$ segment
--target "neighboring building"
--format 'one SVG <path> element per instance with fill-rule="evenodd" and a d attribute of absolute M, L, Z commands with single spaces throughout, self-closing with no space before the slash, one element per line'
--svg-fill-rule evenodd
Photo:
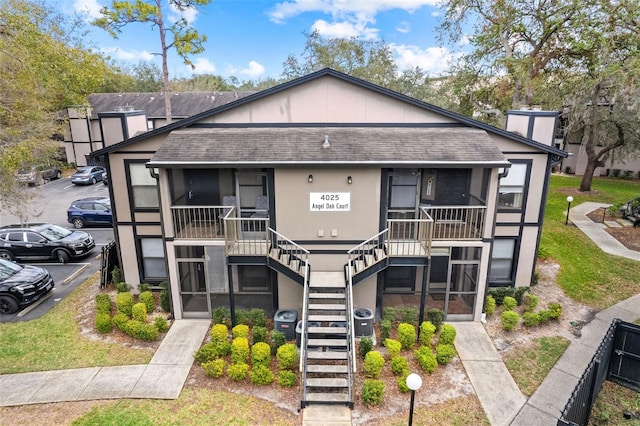
<path fill-rule="evenodd" d="M 148 92 L 146 93 L 106 93 L 92 94 L 88 96 L 88 105 L 78 105 L 67 108 L 68 127 L 63 142 L 67 162 L 82 166 L 87 165 L 87 157 L 95 151 L 107 147 L 144 132 L 153 130 L 166 125 L 164 92 Z M 180 120 L 238 99 L 253 93 L 249 91 L 240 92 L 186 92 L 172 93 L 172 116 L 174 121 Z"/>
<path fill-rule="evenodd" d="M 640 179 L 640 156 L 637 154 L 624 154 L 615 149 L 608 157 L 605 167 L 599 167 L 595 169 L 594 176 L 622 177 Z M 570 156 L 562 161 L 561 171 L 565 173 L 574 174 L 581 177 L 584 174 L 588 160 L 584 144 L 582 144 L 581 135 L 567 135 L 563 148 Z M 595 146 L 596 153 L 601 151 L 604 146 Z"/>
<path fill-rule="evenodd" d="M 488 286 L 529 286 L 533 275 L 551 168 L 568 155 L 553 145 L 557 115 L 546 113 L 541 121 L 519 110 L 506 125 L 517 133 L 499 129 L 329 69 L 242 98 L 92 152 L 92 157 L 109 168 L 114 227 L 124 279 L 129 284 L 169 282 L 175 318 L 209 317 L 215 307 L 264 308 L 269 316 L 282 307 L 303 313 L 304 283 L 315 273 L 326 272 L 345 279 L 345 271 L 353 271 L 353 307 L 370 308 L 378 317 L 385 306 L 442 308 L 448 320 L 479 320 Z M 129 112 L 120 112 L 123 136 Z M 311 276 L 300 267 L 308 260 Z M 354 268 L 345 267 L 351 259 Z"/>

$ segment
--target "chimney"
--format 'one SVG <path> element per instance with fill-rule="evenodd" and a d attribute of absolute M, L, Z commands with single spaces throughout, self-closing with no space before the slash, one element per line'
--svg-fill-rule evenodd
<path fill-rule="evenodd" d="M 559 115 L 558 111 L 542 111 L 540 107 L 536 105 L 532 107 L 522 107 L 518 110 L 511 110 L 507 111 L 507 118 L 505 130 L 519 134 L 543 144 L 554 147 L 556 146 L 556 129 Z"/>

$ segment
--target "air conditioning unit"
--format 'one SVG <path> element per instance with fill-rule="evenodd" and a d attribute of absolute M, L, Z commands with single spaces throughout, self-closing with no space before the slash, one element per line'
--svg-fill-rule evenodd
<path fill-rule="evenodd" d="M 296 325 L 298 318 L 298 314 L 296 310 L 288 310 L 282 309 L 277 311 L 274 315 L 274 329 L 283 332 L 287 340 L 291 340 L 295 339 L 295 333 Z"/>

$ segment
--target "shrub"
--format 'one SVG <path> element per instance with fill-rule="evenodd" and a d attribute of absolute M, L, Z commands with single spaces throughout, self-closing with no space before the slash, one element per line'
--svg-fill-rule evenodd
<path fill-rule="evenodd" d="M 249 365 L 245 363 L 241 363 L 237 364 L 232 364 L 228 366 L 227 372 L 227 376 L 231 379 L 235 381 L 241 381 L 245 379 L 249 370 Z"/>
<path fill-rule="evenodd" d="M 267 343 L 263 342 L 258 342 L 251 347 L 251 351 L 252 363 L 254 367 L 257 365 L 262 365 L 268 367 L 271 361 L 271 351 L 270 347 Z"/>
<path fill-rule="evenodd" d="M 510 310 L 510 311 L 514 310 L 517 305 L 517 301 L 514 297 L 508 296 L 506 296 L 503 301 L 503 305 L 506 310 Z"/>
<path fill-rule="evenodd" d="M 406 350 L 410 349 L 414 347 L 416 342 L 416 331 L 414 325 L 407 323 L 400 323 L 398 326 L 398 340 L 402 344 L 402 349 Z"/>
<path fill-rule="evenodd" d="M 367 353 L 371 351 L 373 348 L 373 341 L 371 337 L 362 337 L 360 340 L 358 350 L 359 355 L 361 359 L 364 359 Z"/>
<path fill-rule="evenodd" d="M 406 357 L 400 356 L 396 356 L 391 359 L 390 364 L 391 369 L 394 375 L 401 375 L 404 373 L 409 371 L 409 363 Z"/>
<path fill-rule="evenodd" d="M 208 342 L 202 346 L 196 351 L 194 355 L 194 359 L 197 363 L 201 365 L 208 362 L 212 361 L 220 357 L 219 349 L 217 344 L 213 342 Z"/>
<path fill-rule="evenodd" d="M 551 313 L 547 308 L 546 310 L 542 310 L 538 312 L 539 320 L 539 324 L 543 324 L 551 320 Z"/>
<path fill-rule="evenodd" d="M 116 305 L 119 312 L 125 314 L 129 318 L 131 318 L 132 314 L 133 300 L 134 302 L 133 295 L 129 292 L 122 292 L 117 294 L 116 299 Z"/>
<path fill-rule="evenodd" d="M 231 363 L 236 364 L 246 363 L 249 359 L 250 351 L 248 341 L 248 339 L 244 337 L 237 337 L 233 339 L 231 346 Z"/>
<path fill-rule="evenodd" d="M 381 380 L 366 379 L 363 383 L 362 394 L 362 399 L 364 403 L 373 406 L 379 405 L 382 401 L 384 395 L 385 387 L 385 383 Z"/>
<path fill-rule="evenodd" d="M 424 321 L 420 326 L 419 340 L 421 345 L 430 345 L 435 334 L 436 328 L 430 321 Z"/>
<path fill-rule="evenodd" d="M 387 338 L 384 342 L 384 345 L 387 349 L 387 353 L 388 351 L 389 358 L 392 358 L 399 355 L 402 349 L 402 344 L 398 341 L 394 339 Z"/>
<path fill-rule="evenodd" d="M 400 392 L 405 393 L 410 391 L 410 390 L 406 382 L 406 377 L 410 374 L 409 371 L 405 371 L 401 376 L 397 378 L 397 382 Z"/>
<path fill-rule="evenodd" d="M 104 334 L 109 333 L 113 330 L 113 325 L 110 314 L 102 312 L 97 312 L 95 319 L 95 324 L 97 332 Z"/>
<path fill-rule="evenodd" d="M 253 369 L 249 372 L 250 379 L 253 384 L 261 386 L 262 385 L 266 385 L 272 383 L 274 379 L 274 376 L 272 372 L 267 366 L 263 365 L 254 365 Z"/>
<path fill-rule="evenodd" d="M 504 330 L 509 331 L 514 331 L 517 326 L 519 322 L 520 318 L 519 314 L 514 311 L 508 311 L 510 310 L 502 312 L 501 319 L 502 325 Z"/>
<path fill-rule="evenodd" d="M 278 330 L 272 330 L 270 334 L 271 346 L 272 354 L 277 354 L 277 350 L 286 343 L 286 337 L 284 333 Z"/>
<path fill-rule="evenodd" d="M 518 307 L 522 304 L 524 295 L 529 292 L 529 287 L 523 286 L 519 287 L 514 288 L 514 294 L 513 296 L 516 300 Z"/>
<path fill-rule="evenodd" d="M 228 342 L 229 337 L 229 333 L 228 328 L 225 324 L 214 324 L 210 331 L 211 338 L 213 342 L 218 343 L 224 342 Z"/>
<path fill-rule="evenodd" d="M 404 307 L 406 308 L 402 308 L 401 313 L 402 322 L 408 323 L 410 324 L 414 324 L 418 322 L 419 314 L 419 310 L 416 308 L 408 307 Z"/>
<path fill-rule="evenodd" d="M 531 282 L 531 286 L 534 286 L 538 284 L 540 277 L 540 272 L 537 270 L 535 270 L 533 274 Z"/>
<path fill-rule="evenodd" d="M 495 311 L 496 307 L 496 301 L 492 295 L 487 295 L 485 299 L 484 312 L 489 316 L 493 315 Z"/>
<path fill-rule="evenodd" d="M 456 336 L 457 332 L 454 326 L 450 324 L 444 324 L 441 329 L 438 339 L 438 344 L 453 344 Z"/>
<path fill-rule="evenodd" d="M 132 288 L 133 287 L 125 282 L 118 282 L 120 283 L 116 283 L 116 290 L 118 293 L 129 292 L 130 292 Z"/>
<path fill-rule="evenodd" d="M 452 344 L 438 344 L 436 348 L 436 360 L 439 365 L 444 365 L 450 363 L 451 361 L 457 354 L 456 350 Z"/>
<path fill-rule="evenodd" d="M 167 320 L 165 317 L 155 317 L 154 320 L 154 324 L 156 328 L 157 328 L 159 332 L 166 332 L 169 328 Z"/>
<path fill-rule="evenodd" d="M 116 285 L 122 281 L 122 277 L 121 270 L 119 267 L 115 267 L 111 272 L 112 283 L 115 285 Z"/>
<path fill-rule="evenodd" d="M 379 351 L 370 351 L 365 357 L 363 367 L 366 377 L 376 379 L 380 377 L 381 372 L 385 362 L 384 358 Z"/>
<path fill-rule="evenodd" d="M 212 320 L 214 324 L 228 324 L 228 323 L 227 319 L 230 318 L 230 310 L 227 308 L 223 307 L 219 307 L 212 310 Z"/>
<path fill-rule="evenodd" d="M 381 340 L 384 342 L 390 335 L 392 325 L 392 321 L 388 319 L 384 319 L 380 321 L 380 328 Z"/>
<path fill-rule="evenodd" d="M 278 365 L 280 369 L 291 369 L 297 364 L 298 358 L 298 354 L 297 349 L 295 344 L 291 343 L 285 343 L 278 348 L 276 353 L 276 357 L 278 361 Z"/>
<path fill-rule="evenodd" d="M 252 329 L 252 340 L 254 344 L 262 342 L 267 342 L 267 335 L 268 331 L 267 327 L 263 326 L 254 326 Z"/>
<path fill-rule="evenodd" d="M 278 378 L 277 380 L 279 385 L 283 387 L 292 387 L 296 384 L 297 380 L 297 376 L 296 375 L 293 371 L 289 370 L 280 370 L 278 373 Z"/>
<path fill-rule="evenodd" d="M 553 319 L 558 319 L 561 317 L 562 313 L 562 308 L 560 304 L 553 302 L 555 303 L 550 303 L 548 307 L 548 311 L 550 312 L 550 318 Z"/>
<path fill-rule="evenodd" d="M 129 320 L 129 317 L 125 314 L 121 312 L 120 312 L 115 315 L 114 316 L 112 320 L 113 324 L 119 329 L 123 331 L 124 331 L 126 324 Z"/>
<path fill-rule="evenodd" d="M 250 319 L 252 327 L 265 327 L 267 322 L 265 313 L 263 309 L 255 308 L 249 311 L 248 315 Z"/>
<path fill-rule="evenodd" d="M 529 311 L 527 311 L 523 313 L 522 318 L 523 324 L 527 327 L 534 327 L 540 324 L 541 321 L 540 314 Z"/>
<path fill-rule="evenodd" d="M 138 285 L 138 289 L 141 293 L 151 291 L 151 284 L 147 283 L 142 283 Z"/>
<path fill-rule="evenodd" d="M 137 330 L 136 334 L 133 336 L 139 339 L 147 341 L 153 341 L 158 339 L 159 333 L 157 329 L 154 324 L 149 324 L 141 323 Z"/>
<path fill-rule="evenodd" d="M 415 356 L 418 363 L 423 370 L 430 373 L 436 370 L 438 364 L 435 356 L 432 351 L 430 347 L 426 346 L 422 346 L 414 352 Z"/>
<path fill-rule="evenodd" d="M 396 309 L 393 307 L 385 307 L 382 312 L 381 321 L 383 320 L 387 320 L 393 323 L 396 319 Z"/>
<path fill-rule="evenodd" d="M 162 289 L 160 292 L 160 299 L 161 309 L 165 312 L 170 312 L 170 300 L 169 296 L 168 283 L 166 282 L 162 282 L 161 285 Z"/>
<path fill-rule="evenodd" d="M 495 300 L 497 305 L 499 306 L 503 305 L 504 299 L 507 295 L 513 297 L 514 293 L 514 287 L 497 287 L 489 289 L 489 293 Z"/>
<path fill-rule="evenodd" d="M 539 302 L 539 300 L 538 296 L 528 292 L 523 296 L 523 300 L 522 304 L 524 307 L 525 311 L 532 312 L 534 311 L 537 306 Z"/>
<path fill-rule="evenodd" d="M 124 326 L 122 330 L 124 332 L 128 335 L 134 337 L 138 335 L 139 334 L 139 330 L 143 324 L 139 321 L 131 319 L 128 319 Z"/>
<path fill-rule="evenodd" d="M 155 309 L 155 302 L 153 293 L 150 291 L 144 291 L 138 295 L 138 302 L 144 303 L 146 307 L 147 313 L 152 313 Z"/>
<path fill-rule="evenodd" d="M 432 309 L 428 309 L 426 313 L 427 319 L 429 321 L 436 327 L 436 331 L 439 330 L 444 320 L 444 313 L 441 309 L 433 308 Z"/>
<path fill-rule="evenodd" d="M 132 319 L 142 322 L 146 321 L 147 314 L 146 305 L 143 303 L 137 303 L 132 306 Z"/>
<path fill-rule="evenodd" d="M 236 310 L 235 311 L 235 323 L 237 324 L 248 325 L 251 323 L 250 319 L 249 310 L 245 309 L 238 309 Z"/>
<path fill-rule="evenodd" d="M 105 313 L 110 315 L 112 306 L 111 305 L 111 301 L 109 295 L 104 293 L 95 295 L 96 313 Z"/>
<path fill-rule="evenodd" d="M 206 375 L 210 377 L 217 378 L 221 377 L 224 373 L 224 370 L 226 366 L 226 362 L 223 358 L 218 358 L 201 364 L 202 367 Z"/>
<path fill-rule="evenodd" d="M 242 337 L 248 339 L 249 335 L 249 326 L 245 324 L 239 324 L 232 328 L 232 334 L 233 338 Z"/>

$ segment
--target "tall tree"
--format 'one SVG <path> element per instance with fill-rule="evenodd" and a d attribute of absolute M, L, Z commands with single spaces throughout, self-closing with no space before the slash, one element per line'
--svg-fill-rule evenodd
<path fill-rule="evenodd" d="M 81 38 L 81 23 L 63 18 L 58 13 L 36 1 L 22 0 L 5 0 L 0 3 L 0 204 L 8 210 L 24 201 L 25 191 L 19 191 L 14 178 L 15 170 L 21 166 L 47 161 L 61 145 L 52 136 L 62 133 L 59 111 L 70 105 L 83 103 L 86 95 L 93 92 L 110 90 L 118 81 L 119 72 L 111 67 L 102 57 L 83 48 L 77 43 Z"/>
<path fill-rule="evenodd" d="M 168 123 L 172 121 L 169 72 L 168 71 L 168 51 L 173 48 L 185 64 L 194 67 L 189 57 L 203 52 L 207 37 L 201 34 L 182 16 L 168 27 L 163 12 L 166 8 L 162 4 L 162 0 L 149 0 L 119 1 L 113 0 L 110 8 L 105 6 L 101 10 L 101 17 L 93 21 L 93 25 L 102 28 L 115 38 L 120 34 L 125 26 L 132 23 L 150 24 L 158 29 L 160 40 L 162 64 L 162 77 L 165 96 L 165 114 Z M 209 4 L 212 0 L 168 0 L 167 4 L 181 13 L 190 10 L 197 10 Z M 166 40 L 168 35 L 171 40 Z"/>

